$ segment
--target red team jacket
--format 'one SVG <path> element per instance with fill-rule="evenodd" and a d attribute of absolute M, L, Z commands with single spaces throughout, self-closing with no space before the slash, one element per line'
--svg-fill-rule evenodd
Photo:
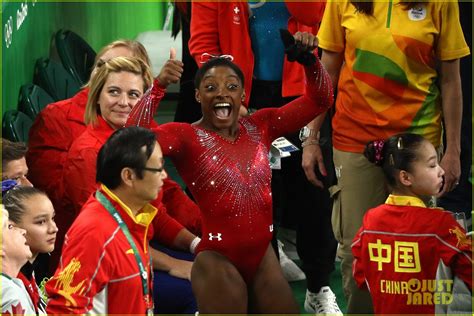
<path fill-rule="evenodd" d="M 362 226 L 353 240 L 352 251 L 354 256 L 353 271 L 355 280 L 360 287 L 367 287 L 371 294 L 374 306 L 375 313 L 380 314 L 390 313 L 409 314 L 433 314 L 437 303 L 445 303 L 449 304 L 452 299 L 449 293 L 452 287 L 452 280 L 435 280 L 438 267 L 441 263 L 451 268 L 454 274 L 465 282 L 468 287 L 472 290 L 472 257 L 471 240 L 466 237 L 465 231 L 455 220 L 450 212 L 423 207 L 384 204 L 368 211 L 364 217 Z"/>
<path fill-rule="evenodd" d="M 49 298 L 47 306 L 47 314 L 85 314 L 89 312 L 102 315 L 113 314 L 146 314 L 146 308 L 138 266 L 130 245 L 116 221 L 94 196 L 91 196 L 67 233 L 61 259 L 61 264 L 53 278 L 48 281 L 45 289 Z M 148 263 L 150 259 L 148 241 L 153 229 L 157 239 L 164 244 L 171 244 L 174 240 L 182 227 L 163 211 L 149 205 L 145 206 L 140 214 L 134 218 L 112 193 L 102 186 L 101 191 L 117 210 L 128 227 L 137 247 L 143 262 L 147 265 L 149 288 L 153 288 Z"/>
<path fill-rule="evenodd" d="M 247 1 L 242 1 L 226 2 L 193 2 L 192 6 L 191 33 L 189 44 L 190 53 L 201 67 L 201 54 L 206 53 L 214 55 L 229 54 L 234 57 L 234 62 L 242 69 L 245 79 L 246 104 L 248 104 L 251 89 L 254 66 L 254 56 L 252 51 L 249 27 L 249 9 Z M 286 5 L 291 15 L 288 21 L 288 30 L 293 34 L 299 31 L 317 33 L 324 11 L 325 5 L 324 1 L 298 3 L 287 1 Z M 305 78 L 303 66 L 295 62 L 289 62 L 284 58 L 282 97 L 304 95 L 304 90 L 303 78 Z"/>

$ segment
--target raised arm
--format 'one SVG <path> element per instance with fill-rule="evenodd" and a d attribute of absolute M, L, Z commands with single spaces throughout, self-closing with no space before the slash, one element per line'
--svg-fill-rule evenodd
<path fill-rule="evenodd" d="M 269 134 L 271 138 L 276 138 L 282 135 L 297 131 L 311 121 L 315 117 L 320 114 L 325 112 L 333 103 L 333 90 L 331 81 L 329 75 L 317 57 L 311 65 L 305 67 L 306 83 L 305 94 L 293 101 L 278 109 L 261 110 L 256 113 L 257 117 L 267 121 L 268 123 Z"/>
<path fill-rule="evenodd" d="M 156 127 L 157 125 L 153 118 L 157 111 L 160 103 L 165 94 L 166 89 L 169 84 L 176 83 L 180 80 L 183 72 L 183 63 L 179 60 L 176 59 L 176 50 L 173 48 L 170 49 L 170 58 L 165 63 L 161 69 L 160 72 L 153 82 L 153 86 L 147 91 L 143 95 L 139 102 L 135 105 L 130 114 L 125 125 L 126 127 L 131 126 L 138 126 L 148 128 Z"/>

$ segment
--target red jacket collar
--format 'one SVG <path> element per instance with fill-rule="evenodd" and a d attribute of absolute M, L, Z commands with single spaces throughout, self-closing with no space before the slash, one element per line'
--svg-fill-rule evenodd
<path fill-rule="evenodd" d="M 97 124 L 93 125 L 88 125 L 86 131 L 93 137 L 102 145 L 103 145 L 115 130 L 103 119 L 101 115 L 98 115 L 98 117 Z"/>

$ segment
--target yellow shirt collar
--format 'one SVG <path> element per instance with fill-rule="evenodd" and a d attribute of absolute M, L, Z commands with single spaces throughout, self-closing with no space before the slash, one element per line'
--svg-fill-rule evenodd
<path fill-rule="evenodd" d="M 409 206 L 426 207 L 425 203 L 420 199 L 416 197 L 408 196 L 402 196 L 394 195 L 390 194 L 385 202 L 385 204 L 395 205 L 402 206 Z"/>
<path fill-rule="evenodd" d="M 133 219 L 135 223 L 147 226 L 151 223 L 158 211 L 156 208 L 149 204 L 146 204 L 139 212 L 135 217 L 130 208 L 119 199 L 113 192 L 108 189 L 105 185 L 101 184 L 101 188 L 109 197 L 120 205 L 125 211 L 129 216 L 129 217 Z"/>

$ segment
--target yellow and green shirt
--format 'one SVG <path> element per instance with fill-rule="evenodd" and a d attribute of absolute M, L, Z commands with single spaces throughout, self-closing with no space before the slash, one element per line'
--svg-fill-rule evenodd
<path fill-rule="evenodd" d="M 436 62 L 457 59 L 470 54 L 459 21 L 459 10 L 457 2 L 429 2 L 408 10 L 397 1 L 374 1 L 374 15 L 370 16 L 359 13 L 349 1 L 335 0 L 327 4 L 319 35 L 319 46 L 325 50 L 344 53 L 344 62 L 340 73 L 336 106 L 336 113 L 333 120 L 333 144 L 338 150 L 361 153 L 367 142 L 378 139 L 385 139 L 397 133 L 410 132 L 422 135 L 436 146 L 440 146 L 441 132 L 441 104 L 440 91 L 437 86 L 438 75 L 436 69 Z"/>

